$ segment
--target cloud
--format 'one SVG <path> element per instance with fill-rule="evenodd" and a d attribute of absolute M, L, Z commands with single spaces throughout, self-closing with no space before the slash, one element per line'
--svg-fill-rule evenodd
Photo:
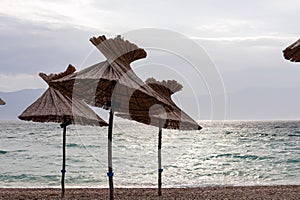
<path fill-rule="evenodd" d="M 0 34 L 0 40 L 1 44 L 0 49 L 0 68 L 2 73 L 23 73 L 36 74 L 41 71 L 48 73 L 58 72 L 63 71 L 68 64 L 72 64 L 79 67 L 85 58 L 95 47 L 89 42 L 89 38 L 99 33 L 97 32 L 93 33 L 93 32 L 82 30 L 68 26 L 57 28 L 49 27 L 36 23 L 32 23 L 14 18 L 6 17 L 0 17 L 3 25 Z M 98 52 L 99 58 L 101 58 L 101 54 Z M 106 32 L 100 32 L 104 34 Z"/>
<path fill-rule="evenodd" d="M 5 92 L 10 92 L 18 90 L 27 89 L 32 89 L 45 88 L 47 87 L 43 80 L 37 75 L 23 74 L 0 74 L 0 91 Z"/>
<path fill-rule="evenodd" d="M 282 62 L 286 65 L 291 65 L 282 59 L 282 49 L 297 39 L 299 35 L 300 24 L 296 21 L 299 19 L 298 5 L 297 1 L 261 1 L 257 0 L 246 2 L 232 0 L 228 1 L 194 1 L 184 4 L 180 1 L 123 2 L 117 1 L 73 1 L 69 0 L 61 1 L 40 1 L 36 0 L 18 1 L 3 0 L 0 4 L 1 8 L 0 13 L 0 62 L 1 74 L 38 74 L 38 72 L 53 73 L 63 71 L 69 63 L 74 64 L 79 69 L 94 63 L 84 63 L 85 58 L 93 51 L 93 62 L 103 60 L 103 57 L 88 40 L 91 36 L 105 34 L 110 37 L 135 29 L 147 27 L 154 27 L 173 30 L 181 33 L 196 41 L 207 50 L 222 72 L 231 87 L 243 87 L 246 83 L 235 84 L 235 77 L 244 77 L 242 70 L 252 69 L 259 74 L 261 68 L 279 68 Z M 236 74 L 231 74 L 233 69 Z"/>
<path fill-rule="evenodd" d="M 0 4 L 1 8 L 0 15 L 4 16 L 42 24 L 42 26 L 58 28 L 69 26 L 90 31 L 102 31 L 112 33 L 120 33 L 144 27 L 163 28 L 181 32 L 186 35 L 205 36 L 235 36 L 239 37 L 246 36 L 250 34 L 263 35 L 276 32 L 280 33 L 290 33 L 296 35 L 300 27 L 300 24 L 295 20 L 299 18 L 299 12 L 297 12 L 297 1 L 289 1 L 289 3 L 277 1 L 262 1 L 256 0 L 248 2 L 244 2 L 232 0 L 224 2 L 216 1 L 194 1 L 184 4 L 180 1 L 156 1 L 146 2 L 128 1 L 124 2 L 120 1 L 99 1 L 93 0 L 83 1 L 77 0 L 51 1 L 31 0 L 23 1 L 17 0 L 13 1 L 7 0 L 3 0 Z"/>
<path fill-rule="evenodd" d="M 103 30 L 108 31 L 109 22 L 105 20 L 98 20 L 108 13 L 107 11 L 97 9 L 91 5 L 92 1 L 73 1 L 69 0 L 59 1 L 51 1 L 29 0 L 25 2 L 23 1 L 14 1 L 4 0 L 0 2 L 2 10 L 1 8 L 0 14 L 4 16 L 20 19 L 28 21 L 47 24 L 47 26 L 62 27 L 67 25 L 75 27 L 79 27 L 83 29 L 93 30 L 101 28 Z"/>
<path fill-rule="evenodd" d="M 195 27 L 195 29 L 201 32 L 205 32 L 211 34 L 209 35 L 215 34 L 219 34 L 217 35 L 223 34 L 228 35 L 240 35 L 243 29 L 243 33 L 246 34 L 244 33 L 254 32 L 257 26 L 258 27 L 261 23 L 262 22 L 251 20 L 234 19 L 230 19 L 226 18 L 228 19 L 222 19 L 214 20 L 214 23 L 207 23 L 203 23 Z"/>
<path fill-rule="evenodd" d="M 254 47 L 263 47 L 270 48 L 277 47 L 282 48 L 286 45 L 290 44 L 291 42 L 295 41 L 299 38 L 298 37 L 287 35 L 280 35 L 272 34 L 268 35 L 263 35 L 243 36 L 234 36 L 214 37 L 201 37 L 193 36 L 189 38 L 196 40 L 200 43 L 212 42 L 216 42 L 222 44 L 228 44 L 233 45 L 244 46 L 245 48 Z"/>

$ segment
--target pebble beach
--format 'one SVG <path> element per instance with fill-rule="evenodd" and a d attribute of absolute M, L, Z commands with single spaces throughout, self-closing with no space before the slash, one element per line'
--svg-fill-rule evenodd
<path fill-rule="evenodd" d="M 228 200 L 247 199 L 281 200 L 295 200 L 300 199 L 300 185 L 282 185 L 280 186 L 241 186 L 219 187 L 182 188 L 162 188 L 162 196 L 157 196 L 157 189 L 153 188 L 115 188 L 114 197 L 116 199 L 141 200 L 147 199 L 151 200 L 162 199 L 168 200 L 177 199 L 194 199 L 201 200 L 207 199 L 214 200 L 226 199 Z M 109 190 L 106 188 L 70 188 L 66 189 L 64 198 L 61 198 L 61 190 L 58 188 L 0 188 L 0 199 L 6 200 L 15 199 L 67 199 L 78 200 L 104 199 L 108 199 Z"/>

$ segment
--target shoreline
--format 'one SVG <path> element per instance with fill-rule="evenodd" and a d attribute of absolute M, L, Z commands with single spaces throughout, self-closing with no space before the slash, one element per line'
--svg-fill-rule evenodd
<path fill-rule="evenodd" d="M 163 188 L 161 197 L 157 196 L 157 188 L 116 188 L 114 193 L 115 199 L 182 199 L 233 199 L 281 199 L 300 199 L 300 185 L 273 185 L 269 186 L 224 186 L 208 187 L 186 188 Z M 61 192 L 60 188 L 0 188 L 0 199 L 61 199 Z M 70 199 L 74 200 L 79 199 L 108 199 L 109 188 L 66 188 L 65 196 L 64 199 Z"/>

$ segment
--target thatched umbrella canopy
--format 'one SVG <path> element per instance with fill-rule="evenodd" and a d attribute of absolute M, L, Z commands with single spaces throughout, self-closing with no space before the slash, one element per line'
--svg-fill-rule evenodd
<path fill-rule="evenodd" d="M 173 111 L 164 113 L 165 114 L 152 115 L 148 113 L 136 112 L 135 110 L 131 110 L 130 114 L 124 113 L 117 113 L 116 115 L 123 118 L 132 119 L 136 121 L 141 122 L 145 124 L 150 124 L 159 127 L 158 142 L 158 195 L 161 196 L 161 188 L 162 184 L 161 179 L 161 174 L 163 170 L 161 164 L 161 146 L 162 132 L 162 128 L 170 129 L 187 130 L 201 130 L 202 128 L 198 123 L 187 114 L 183 111 L 172 101 L 171 97 L 174 93 L 179 91 L 183 88 L 181 84 L 174 80 L 169 80 L 160 82 L 153 78 L 146 79 L 146 84 L 163 96 L 168 100 L 170 105 L 173 107 Z"/>
<path fill-rule="evenodd" d="M 298 39 L 298 40 L 289 46 L 285 49 L 283 51 L 284 58 L 293 62 L 300 62 L 300 39 Z"/>
<path fill-rule="evenodd" d="M 164 97 L 172 107 L 172 112 L 167 112 L 162 114 L 158 114 L 143 112 L 133 109 L 129 109 L 130 112 L 131 113 L 117 113 L 116 115 L 123 118 L 132 119 L 141 123 L 148 124 L 159 127 L 160 121 L 164 122 L 161 124 L 162 128 L 170 129 L 185 130 L 200 130 L 201 128 L 194 119 L 193 119 L 176 105 L 171 98 L 171 95 L 181 90 L 182 90 L 182 85 L 175 80 L 159 81 L 153 78 L 148 78 L 145 83 L 154 90 L 159 93 L 159 95 Z M 130 108 L 132 107 L 131 101 L 129 107 Z M 140 93 L 137 90 L 136 93 Z M 150 109 L 152 108 L 148 108 L 148 110 Z"/>
<path fill-rule="evenodd" d="M 6 104 L 0 97 L 0 105 L 5 105 Z"/>
<path fill-rule="evenodd" d="M 129 101 L 132 105 L 130 109 L 137 109 L 141 111 L 148 112 L 150 107 L 156 104 L 160 104 L 164 106 L 166 110 L 170 110 L 171 106 L 168 106 L 168 102 L 150 87 L 144 84 L 144 82 L 131 70 L 130 63 L 136 60 L 146 57 L 146 52 L 133 43 L 126 41 L 119 36 L 113 39 L 108 39 L 104 36 L 90 38 L 90 40 L 105 56 L 107 60 L 94 65 L 76 73 L 51 82 L 50 85 L 58 89 L 68 96 L 72 96 L 77 98 L 84 99 L 88 104 L 110 110 L 108 137 L 108 159 L 109 157 L 108 171 L 110 191 L 110 199 L 113 199 L 113 181 L 112 158 L 112 129 L 114 112 L 118 112 L 129 113 Z M 139 93 L 135 93 L 136 90 L 140 91 Z M 157 113 L 161 112 L 157 109 Z"/>
<path fill-rule="evenodd" d="M 92 106 L 100 107 L 108 110 L 111 107 L 106 102 L 114 102 L 114 112 L 128 112 L 128 102 L 131 101 L 132 106 L 136 106 L 138 109 L 146 111 L 151 105 L 160 104 L 168 104 L 168 102 L 155 91 L 143 82 L 133 71 L 130 65 L 131 62 L 146 57 L 146 53 L 144 49 L 138 48 L 138 46 L 118 36 L 113 39 L 108 39 L 104 36 L 90 38 L 90 41 L 106 56 L 107 60 L 93 65 L 78 72 L 53 81 L 49 84 L 60 91 L 64 94 L 82 99 Z M 136 90 L 140 91 L 139 96 L 133 94 Z"/>
<path fill-rule="evenodd" d="M 24 120 L 38 122 L 51 122 L 62 123 L 61 126 L 63 129 L 63 163 L 61 173 L 62 171 L 62 178 L 61 182 L 62 188 L 62 196 L 64 196 L 64 179 L 66 170 L 65 169 L 65 157 L 66 135 L 66 128 L 69 124 L 73 124 L 103 126 L 108 126 L 108 124 L 89 108 L 87 104 L 81 100 L 73 99 L 65 96 L 60 92 L 51 87 L 49 87 L 44 93 L 19 116 L 19 119 Z M 48 83 L 53 80 L 60 77 L 73 73 L 76 69 L 70 65 L 65 72 L 58 74 L 53 74 L 47 75 L 40 72 L 40 76 Z"/>

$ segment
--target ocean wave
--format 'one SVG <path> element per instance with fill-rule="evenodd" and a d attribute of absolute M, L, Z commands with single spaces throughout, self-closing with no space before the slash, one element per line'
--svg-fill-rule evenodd
<path fill-rule="evenodd" d="M 2 150 L 0 150 L 0 154 L 4 154 L 8 153 L 8 151 Z"/>
<path fill-rule="evenodd" d="M 300 132 L 296 131 L 296 132 L 293 133 L 295 134 L 288 134 L 289 137 L 300 137 L 300 133 L 299 135 Z"/>
<path fill-rule="evenodd" d="M 79 144 L 73 143 L 69 143 L 65 145 L 68 147 L 81 147 L 81 145 Z"/>
<path fill-rule="evenodd" d="M 163 136 L 162 153 L 162 166 L 165 171 L 163 178 L 165 184 L 173 187 L 180 184 L 190 186 L 242 184 L 270 184 L 280 181 L 299 184 L 299 158 L 300 154 L 299 141 L 300 125 L 294 126 L 296 122 L 267 122 L 240 122 L 225 123 L 226 127 L 221 130 L 211 127 L 200 132 L 195 137 L 178 131 L 165 131 Z M 0 153 L 1 160 L 0 169 L 0 185 L 5 186 L 31 185 L 54 186 L 60 185 L 62 155 L 61 154 L 61 131 L 57 125 L 37 124 L 32 124 L 25 126 L 21 123 L 13 124 L 1 123 L 0 135 L 2 139 Z M 124 122 L 125 126 L 114 129 L 113 156 L 113 164 L 117 186 L 155 186 L 157 170 L 157 140 L 156 129 L 141 125 L 137 126 Z M 92 185 L 107 186 L 107 130 L 91 128 L 75 127 L 77 128 L 68 130 L 67 149 L 67 167 L 66 182 L 68 186 L 77 185 Z M 143 134 L 134 134 L 139 132 L 144 127 Z M 9 139 L 13 136 L 17 139 Z M 81 135 L 76 134 L 77 130 Z M 9 126 L 9 130 L 4 128 Z"/>

